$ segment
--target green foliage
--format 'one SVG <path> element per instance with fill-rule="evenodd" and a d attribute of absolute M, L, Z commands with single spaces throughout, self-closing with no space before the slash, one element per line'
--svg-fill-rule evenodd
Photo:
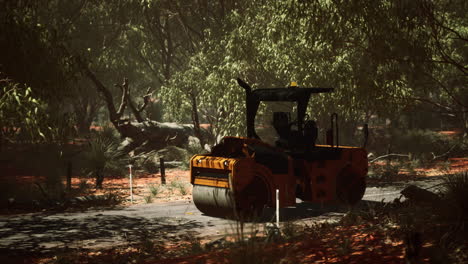
<path fill-rule="evenodd" d="M 216 134 L 243 135 L 244 91 L 235 84 L 234 78 L 241 77 L 254 86 L 271 87 L 284 86 L 291 80 L 299 81 L 301 86 L 331 86 L 337 88 L 331 96 L 315 96 L 309 115 L 323 123 L 329 119 L 326 113 L 335 112 L 349 122 L 363 121 L 373 113 L 383 117 L 395 118 L 409 105 L 415 102 L 415 97 L 423 97 L 427 92 L 425 82 L 437 83 L 439 76 L 434 67 L 433 56 L 437 56 L 439 51 L 433 45 L 431 31 L 433 20 L 431 12 L 437 12 L 444 5 L 433 5 L 425 1 L 418 1 L 413 4 L 396 3 L 389 1 L 357 2 L 342 1 L 334 2 L 315 1 L 306 3 L 297 1 L 275 1 L 262 4 L 246 5 L 243 13 L 232 12 L 219 31 L 207 40 L 207 48 L 192 56 L 187 70 L 175 74 L 168 85 L 163 87 L 162 94 L 168 99 L 165 103 L 172 107 L 179 106 L 182 111 L 166 113 L 180 121 L 190 113 L 189 91 L 194 91 L 203 110 L 202 118 L 212 124 Z M 465 89 L 458 85 L 447 94 L 464 96 L 460 91 Z M 435 102 L 443 97 L 448 99 L 446 94 L 438 98 L 432 97 L 424 101 Z M 444 49 L 454 49 L 459 55 L 464 52 L 447 44 Z M 444 37 L 453 34 L 444 30 Z M 465 29 L 461 24 L 459 29 L 462 33 Z M 449 13 L 455 17 L 460 14 Z M 415 30 L 416 24 L 421 30 Z"/>
<path fill-rule="evenodd" d="M 467 194 L 468 190 L 468 172 L 463 173 L 454 175 L 447 175 L 444 179 L 445 188 L 444 195 L 445 198 L 450 205 L 455 207 L 455 211 L 450 212 L 460 220 L 466 223 L 468 220 L 468 198 Z"/>
<path fill-rule="evenodd" d="M 419 153 L 417 154 L 427 153 L 433 149 L 431 145 L 442 145 L 444 142 L 443 136 L 435 132 L 427 130 L 407 130 L 405 131 L 396 132 L 393 137 L 396 141 L 395 148 L 399 149 L 404 153 Z"/>
<path fill-rule="evenodd" d="M 187 187 L 188 187 L 186 183 L 179 180 L 172 180 L 169 187 L 172 190 L 178 190 L 181 195 L 186 195 L 187 193 Z"/>
<path fill-rule="evenodd" d="M 423 166 L 422 160 L 415 158 L 410 160 L 404 164 L 406 168 L 407 172 L 408 170 L 409 175 L 416 175 L 419 173 L 415 170 L 418 168 L 422 168 Z M 445 168 L 447 168 L 446 166 Z"/>
<path fill-rule="evenodd" d="M 391 163 L 393 162 L 388 162 L 384 165 L 372 163 L 369 169 L 369 177 L 380 180 L 390 182 L 396 179 L 400 171 L 403 167 L 402 163 L 397 162 Z"/>
<path fill-rule="evenodd" d="M 139 153 L 139 154 L 132 157 L 132 164 L 134 164 L 137 168 L 141 168 L 145 171 L 149 173 L 157 173 L 159 170 L 159 156 L 156 150 L 152 150 L 154 151 Z"/>
<path fill-rule="evenodd" d="M 113 125 L 106 124 L 102 126 L 102 130 L 96 133 L 97 136 L 109 141 L 112 142 L 116 143 L 120 141 L 120 136 L 118 132 Z"/>
<path fill-rule="evenodd" d="M 88 190 L 88 185 L 87 180 L 83 179 L 81 179 L 78 186 L 78 191 L 79 193 L 83 193 L 86 192 L 87 188 Z"/>
<path fill-rule="evenodd" d="M 283 223 L 281 230 L 283 237 L 284 240 L 289 241 L 296 239 L 302 235 L 304 230 L 303 231 L 303 227 L 292 221 L 287 221 Z"/>
<path fill-rule="evenodd" d="M 165 161 L 180 161 L 183 163 L 180 167 L 181 169 L 185 169 L 189 168 L 189 161 L 192 156 L 192 155 L 188 150 L 174 146 L 168 146 L 168 147 L 159 151 L 158 152 L 158 156 L 164 158 Z M 189 150 L 193 150 L 193 148 L 189 148 Z"/>
<path fill-rule="evenodd" d="M 392 147 L 392 151 L 399 153 L 407 153 L 411 154 L 414 158 L 426 160 L 428 159 L 432 159 L 435 154 L 440 155 L 449 150 L 452 146 L 452 144 L 456 144 L 456 142 L 451 141 L 449 137 L 443 135 L 433 131 L 427 130 L 423 130 L 416 129 L 412 130 L 396 130 L 392 132 L 393 143 Z"/>
<path fill-rule="evenodd" d="M 149 187 L 150 192 L 152 197 L 157 197 L 158 193 L 159 195 L 163 189 L 163 186 L 161 185 L 154 184 L 150 184 Z"/>
<path fill-rule="evenodd" d="M 29 1 L 27 2 L 15 2 L 3 3 L 0 18 L 3 22 L 0 25 L 0 31 L 2 35 L 0 42 L 2 74 L 20 83 L 33 88 L 36 99 L 40 99 L 48 105 L 58 106 L 63 104 L 63 100 L 69 91 L 63 87 L 74 77 L 73 66 L 70 62 L 70 57 L 65 50 L 64 46 L 67 37 L 62 33 L 71 26 L 60 28 L 58 22 L 68 23 L 61 19 L 62 15 L 53 7 L 61 1 L 50 1 L 46 3 L 39 3 L 39 1 Z M 61 11 L 67 12 L 71 11 L 63 9 Z"/>
<path fill-rule="evenodd" d="M 35 145 L 7 152 L 1 152 L 0 159 L 4 160 L 14 168 L 12 173 L 7 171 L 6 174 L 11 179 L 2 184 L 0 192 L 0 204 L 2 204 L 8 199 L 14 199 L 14 206 L 36 209 L 60 205 L 65 202 L 65 188 L 63 182 L 65 174 L 65 155 L 62 149 L 52 145 Z M 27 173 L 34 181 L 15 181 L 17 172 L 20 176 L 22 171 Z"/>
<path fill-rule="evenodd" d="M 164 158 L 165 161 L 177 161 L 184 160 L 187 156 L 187 152 L 185 149 L 174 146 L 168 146 L 168 147 L 158 152 L 159 155 Z"/>
<path fill-rule="evenodd" d="M 74 203 L 79 206 L 86 207 L 99 207 L 114 206 L 121 203 L 124 200 L 118 194 L 110 192 L 109 192 L 102 195 L 94 195 L 82 196 L 75 198 L 74 199 Z"/>
<path fill-rule="evenodd" d="M 74 135 L 73 120 L 73 116 L 62 111 L 51 111 L 51 107 L 42 100 L 37 97 L 32 88 L 23 86 L 8 79 L 0 80 L 0 138 L 9 142 L 14 143 L 24 142 L 25 143 L 49 143 L 53 142 L 61 144 L 66 143 L 67 140 Z"/>
<path fill-rule="evenodd" d="M 153 199 L 153 196 L 151 195 L 146 195 L 148 196 L 144 196 L 145 203 L 152 203 Z"/>
<path fill-rule="evenodd" d="M 0 136 L 4 140 L 11 142 L 24 141 L 32 142 L 43 141 L 47 140 L 46 135 L 51 129 L 45 130 L 42 122 L 46 117 L 44 103 L 33 96 L 32 89 L 29 87 L 25 88 L 9 80 L 0 80 Z"/>
<path fill-rule="evenodd" d="M 87 162 L 86 167 L 89 172 L 93 174 L 96 178 L 96 187 L 100 188 L 105 175 L 112 173 L 123 175 L 127 164 L 125 154 L 120 152 L 117 148 L 117 144 L 110 139 L 102 135 L 97 135 L 90 139 L 88 148 L 84 154 L 84 157 Z"/>
<path fill-rule="evenodd" d="M 371 116 L 396 120 L 404 113 L 413 113 L 425 106 L 424 111 L 436 111 L 452 125 L 467 127 L 466 104 L 468 100 L 466 67 L 467 61 L 466 37 L 468 30 L 465 13 L 466 1 L 429 0 L 406 1 L 325 1 L 269 0 L 258 3 L 242 0 L 201 2 L 196 0 L 182 1 L 94 1 L 83 4 L 79 1 L 64 2 L 56 0 L 45 2 L 31 1 L 6 3 L 1 18 L 0 32 L 8 37 L 0 38 L 0 48 L 2 52 L 2 70 L 8 76 L 33 88 L 36 95 L 48 106 L 45 112 L 51 115 L 56 112 L 58 105 L 71 103 L 76 114 L 70 120 L 78 123 L 81 130 L 92 121 L 100 107 L 93 87 L 73 62 L 73 56 L 80 56 L 102 82 L 112 89 L 114 97 L 120 96 L 120 91 L 110 84 L 127 76 L 131 82 L 136 105 L 144 101 L 139 97 L 148 86 L 155 91 L 146 110 L 146 117 L 180 122 L 193 122 L 195 103 L 200 122 L 211 124 L 210 131 L 215 137 L 226 135 L 245 135 L 245 97 L 243 89 L 236 84 L 235 78 L 241 77 L 254 87 L 284 87 L 291 81 L 297 81 L 300 86 L 323 86 L 336 88 L 334 94 L 314 96 L 308 114 L 322 126 L 328 125 L 329 113 L 336 112 L 344 123 L 345 139 L 352 138 L 357 123 L 368 122 Z M 63 123 L 62 117 L 58 115 L 54 122 Z"/>

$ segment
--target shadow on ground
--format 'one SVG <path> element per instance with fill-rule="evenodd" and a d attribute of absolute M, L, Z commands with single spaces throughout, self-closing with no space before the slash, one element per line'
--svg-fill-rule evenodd
<path fill-rule="evenodd" d="M 193 229 L 201 227 L 201 225 L 195 221 L 189 221 L 185 219 L 178 219 L 161 217 L 156 218 L 131 217 L 116 215 L 111 215 L 93 214 L 95 215 L 78 218 L 72 218 L 52 216 L 34 215 L 19 217 L 13 217 L 0 220 L 0 255 L 11 255 L 47 253 L 66 248 L 94 248 L 137 243 L 142 241 L 146 238 L 156 239 L 162 241 L 175 241 L 184 239 L 182 234 L 177 235 L 178 231 L 184 231 L 185 236 Z"/>

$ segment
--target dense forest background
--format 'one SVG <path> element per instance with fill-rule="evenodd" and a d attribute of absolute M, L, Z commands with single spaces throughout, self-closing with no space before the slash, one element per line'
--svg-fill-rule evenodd
<path fill-rule="evenodd" d="M 87 0 L 0 0 L 0 215 L 28 212 L 24 221 L 3 217 L 1 230 L 10 243 L 11 250 L 0 244 L 0 259 L 32 255 L 33 249 L 47 250 L 48 263 L 141 263 L 144 258 L 152 263 L 161 257 L 162 263 L 181 254 L 199 254 L 217 249 L 222 259 L 231 259 L 233 263 L 291 263 L 323 261 L 329 256 L 341 263 L 350 263 L 350 257 L 373 263 L 393 259 L 400 264 L 405 253 L 406 263 L 422 263 L 417 258 L 421 247 L 432 255 L 430 263 L 467 263 L 468 213 L 468 0 Z M 330 114 L 338 113 L 339 144 L 366 147 L 369 167 L 366 185 L 383 194 L 396 195 L 400 187 L 434 178 L 438 184 L 423 190 L 413 185 L 400 193 L 407 198 L 377 203 L 376 195 L 361 207 L 351 208 L 337 224 L 327 224 L 320 204 L 319 222 L 310 226 L 300 219 L 308 229 L 299 229 L 293 225 L 264 225 L 267 236 L 265 244 L 256 238 L 258 230 L 248 239 L 243 224 L 236 224 L 239 248 L 229 239 L 208 241 L 202 252 L 201 240 L 189 234 L 206 225 L 185 218 L 191 194 L 189 163 L 191 156 L 207 151 L 224 136 L 246 136 L 245 92 L 235 81 L 238 77 L 255 88 L 286 87 L 293 81 L 302 87 L 334 87 L 334 93 L 313 94 L 307 110 L 308 118 L 316 120 L 319 130 L 318 143 L 323 143 L 326 130 L 330 128 Z M 171 213 L 160 217 L 145 208 L 145 217 L 97 213 L 94 208 L 150 202 L 183 200 L 184 211 L 178 216 L 170 203 L 164 205 Z M 115 249 L 89 254 L 109 235 L 122 237 Z M 264 132 L 269 130 L 266 114 L 277 109 L 261 105 L 258 117 Z M 314 181 L 307 175 L 299 176 L 314 183 L 334 186 L 338 180 L 326 180 L 321 173 Z M 316 165 L 297 162 L 295 174 L 308 173 Z M 253 180 L 241 193 L 251 201 L 257 183 Z M 72 213 L 93 207 L 90 217 L 69 218 Z M 56 252 L 51 251 L 54 238 L 67 233 Z M 348 166 L 337 177 L 354 173 L 354 166 Z M 293 242 L 285 244 L 276 239 L 281 233 Z M 171 231 L 183 230 L 184 236 L 168 234 L 163 227 Z M 177 236 L 188 251 L 171 242 Z M 56 217 L 48 212 L 66 212 L 67 218 Z M 286 110 L 295 110 L 290 104 L 279 105 Z M 37 234 L 27 231 L 28 226 L 41 231 Z M 28 258 L 14 263 L 34 263 Z M 44 211 L 44 217 L 28 213 Z M 311 206 L 300 207 L 309 214 Z"/>
<path fill-rule="evenodd" d="M 102 125 L 109 122 L 108 105 L 100 85 L 108 89 L 116 102 L 120 100 L 122 85 L 113 85 L 128 77 L 126 93 L 131 94 L 137 105 L 145 105 L 140 118 L 168 122 L 208 124 L 212 139 L 222 135 L 245 135 L 244 93 L 234 80 L 239 76 L 254 87 L 284 87 L 291 81 L 297 81 L 300 86 L 335 87 L 335 93 L 313 97 L 308 113 L 324 128 L 328 125 L 330 112 L 339 113 L 343 133 L 350 135 L 365 122 L 372 127 L 442 130 L 458 128 L 466 133 L 468 129 L 467 46 L 468 35 L 467 2 L 462 0 L 397 0 L 359 1 L 325 0 L 321 1 L 271 0 L 256 1 L 234 0 L 207 1 L 203 0 L 176 1 L 154 0 L 97 1 L 92 0 L 1 1 L 0 20 L 0 70 L 1 74 L 0 105 L 1 142 L 30 141 L 58 141 L 87 132 L 92 124 Z M 133 118 L 130 107 L 121 112 L 121 118 Z"/>

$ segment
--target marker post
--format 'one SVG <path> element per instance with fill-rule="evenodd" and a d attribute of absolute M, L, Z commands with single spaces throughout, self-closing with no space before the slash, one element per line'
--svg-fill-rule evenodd
<path fill-rule="evenodd" d="M 276 225 L 279 230 L 279 189 L 276 189 Z"/>
<path fill-rule="evenodd" d="M 130 187 L 130 198 L 132 204 L 133 202 L 133 191 L 132 176 L 132 165 L 128 165 L 129 169 L 129 173 Z"/>

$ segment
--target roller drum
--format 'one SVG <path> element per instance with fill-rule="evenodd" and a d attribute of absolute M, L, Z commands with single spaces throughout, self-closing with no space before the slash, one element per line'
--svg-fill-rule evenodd
<path fill-rule="evenodd" d="M 234 215 L 235 209 L 235 201 L 231 190 L 227 188 L 212 187 L 210 186 L 194 185 L 192 193 L 194 203 L 199 210 L 206 215 L 222 217 L 230 216 Z"/>

